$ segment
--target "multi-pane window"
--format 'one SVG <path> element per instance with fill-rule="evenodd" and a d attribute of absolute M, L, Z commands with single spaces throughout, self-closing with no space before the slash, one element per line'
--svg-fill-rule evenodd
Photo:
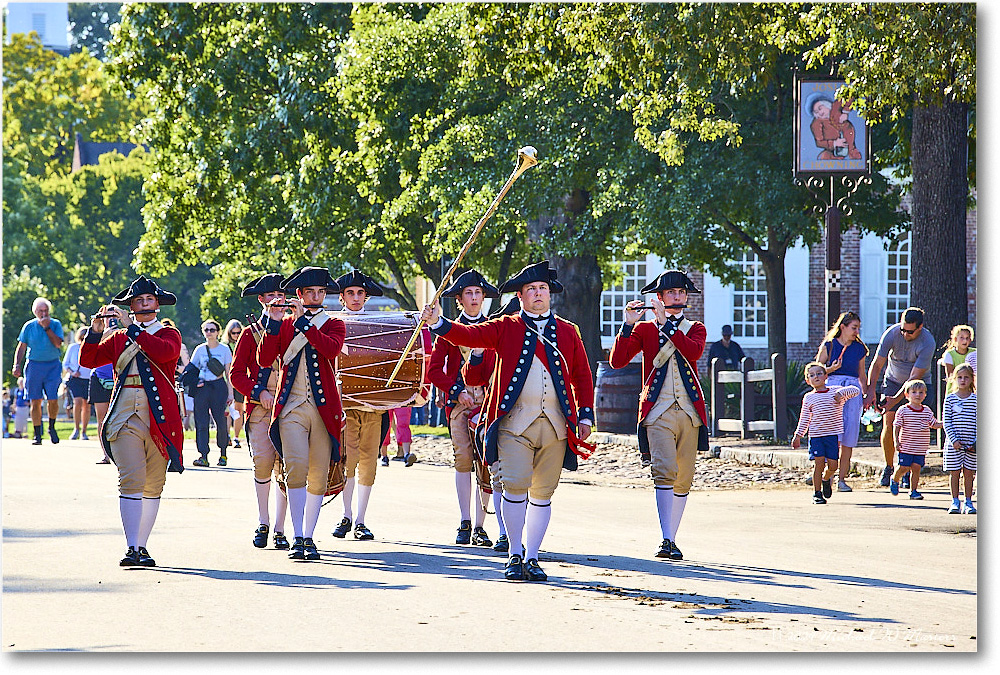
<path fill-rule="evenodd" d="M 901 314 L 909 305 L 910 299 L 910 237 L 908 233 L 905 237 L 890 244 L 887 255 L 886 325 L 897 323 Z"/>
<path fill-rule="evenodd" d="M 45 42 L 46 34 L 46 13 L 31 13 L 31 22 L 32 30 L 38 34 L 40 41 Z"/>
<path fill-rule="evenodd" d="M 640 290 L 646 283 L 647 265 L 645 261 L 622 262 L 623 274 L 622 284 L 603 291 L 601 297 L 601 329 L 603 337 L 614 337 L 623 322 L 623 311 L 625 304 L 633 300 L 642 299 Z"/>
<path fill-rule="evenodd" d="M 763 266 L 755 253 L 744 253 L 734 261 L 734 265 L 742 272 L 743 278 L 734 285 L 733 296 L 733 338 L 766 338 L 767 317 L 766 312 L 766 286 Z"/>

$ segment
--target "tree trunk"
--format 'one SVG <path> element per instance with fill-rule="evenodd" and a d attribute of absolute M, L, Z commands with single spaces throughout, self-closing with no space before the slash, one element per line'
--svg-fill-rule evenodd
<path fill-rule="evenodd" d="M 775 352 L 787 357 L 786 330 L 786 309 L 784 257 L 785 250 L 769 250 L 763 255 L 759 256 L 764 270 L 766 291 L 767 313 L 768 357 Z M 765 368 L 770 366 L 763 365 L 759 367 Z"/>
<path fill-rule="evenodd" d="M 926 310 L 925 324 L 940 346 L 948 336 L 952 326 L 968 322 L 968 280 L 966 246 L 966 208 L 968 193 L 968 109 L 966 104 L 950 102 L 941 107 L 914 106 L 911 145 L 913 176 L 912 188 L 911 281 L 910 304 Z"/>
<path fill-rule="evenodd" d="M 576 324 L 579 328 L 591 366 L 592 378 L 596 377 L 597 362 L 604 359 L 601 344 L 600 308 L 603 287 L 601 270 L 598 264 L 596 255 L 585 255 L 569 257 L 552 255 L 552 264 L 558 271 L 558 279 L 565 288 L 564 293 L 552 295 L 552 309 L 560 316 Z"/>

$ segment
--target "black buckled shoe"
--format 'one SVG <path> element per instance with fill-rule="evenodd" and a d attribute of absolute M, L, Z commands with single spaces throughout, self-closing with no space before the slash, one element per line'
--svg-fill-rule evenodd
<path fill-rule="evenodd" d="M 524 580 L 524 564 L 520 555 L 511 555 L 504 569 L 504 577 L 508 580 Z"/>
<path fill-rule="evenodd" d="M 474 528 L 471 540 L 471 543 L 476 546 L 490 547 L 493 546 L 493 542 L 489 538 L 484 528 L 481 526 Z"/>
<path fill-rule="evenodd" d="M 352 525 L 352 521 L 348 518 L 344 517 L 338 526 L 332 531 L 332 535 L 337 538 L 344 538 L 351 529 Z"/>
<path fill-rule="evenodd" d="M 471 543 L 472 529 L 471 520 L 462 520 L 457 531 L 456 544 L 467 545 Z"/>
<path fill-rule="evenodd" d="M 137 563 L 139 566 L 152 567 L 156 565 L 155 561 L 149 554 L 145 547 L 138 547 L 137 552 Z"/>
<path fill-rule="evenodd" d="M 497 552 L 505 552 L 505 553 L 509 551 L 509 541 L 506 535 L 504 534 L 499 536 L 497 541 L 493 545 L 493 550 Z"/>
<path fill-rule="evenodd" d="M 306 538 L 303 540 L 304 558 L 306 560 L 316 560 L 320 559 L 320 555 L 312 538 Z"/>
<path fill-rule="evenodd" d="M 290 544 L 284 534 L 280 532 L 275 532 L 274 537 L 274 545 L 275 549 L 280 550 L 287 550 L 290 548 Z"/>
<path fill-rule="evenodd" d="M 304 541 L 302 537 L 295 537 L 291 547 L 291 551 L 288 555 L 289 558 L 295 560 L 305 560 Z"/>
<path fill-rule="evenodd" d="M 525 578 L 530 581 L 547 581 L 547 575 L 539 565 L 538 560 L 534 558 L 527 560 L 524 565 L 524 570 Z"/>
<path fill-rule="evenodd" d="M 362 523 L 357 523 L 354 529 L 354 537 L 358 540 L 373 540 L 374 536 L 372 532 Z"/>
<path fill-rule="evenodd" d="M 260 524 L 256 530 L 253 540 L 253 546 L 257 548 L 265 548 L 268 540 L 269 527 L 265 524 Z"/>
<path fill-rule="evenodd" d="M 669 542 L 670 547 L 669 558 L 672 560 L 683 560 L 683 554 L 673 541 Z"/>
<path fill-rule="evenodd" d="M 139 554 L 135 547 L 130 546 L 125 555 L 119 563 L 121 567 L 126 567 L 139 566 Z"/>
<path fill-rule="evenodd" d="M 658 551 L 655 555 L 655 557 L 662 558 L 670 558 L 670 551 L 671 543 L 669 539 L 663 539 Z"/>

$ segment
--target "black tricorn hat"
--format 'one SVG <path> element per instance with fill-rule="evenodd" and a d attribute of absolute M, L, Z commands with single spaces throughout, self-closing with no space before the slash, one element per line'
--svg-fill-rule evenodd
<path fill-rule="evenodd" d="M 128 288 L 115 296 L 112 300 L 113 304 L 124 306 L 129 306 L 132 300 L 136 297 L 143 294 L 150 294 L 154 295 L 161 305 L 172 305 L 176 304 L 176 297 L 175 295 L 160 288 L 155 281 L 141 275 L 131 282 Z"/>
<path fill-rule="evenodd" d="M 442 297 L 459 297 L 465 288 L 471 286 L 476 286 L 481 287 L 486 298 L 499 298 L 500 296 L 498 289 L 487 281 L 481 273 L 474 269 L 470 269 L 454 279 L 453 283 L 446 289 L 442 293 Z"/>
<path fill-rule="evenodd" d="M 659 275 L 656 279 L 645 286 L 640 290 L 640 293 L 653 293 L 673 288 L 680 288 L 684 289 L 689 293 L 700 293 L 688 276 L 683 272 L 679 270 L 668 270 Z"/>
<path fill-rule="evenodd" d="M 541 281 L 549 284 L 550 293 L 561 293 L 564 289 L 561 283 L 557 281 L 557 270 L 549 266 L 549 260 L 544 260 L 538 263 L 526 266 L 516 275 L 505 282 L 499 289 L 501 293 L 521 291 L 522 287 L 527 284 Z"/>
<path fill-rule="evenodd" d="M 273 273 L 269 273 L 255 279 L 246 285 L 242 291 L 241 297 L 257 295 L 261 295 L 282 290 L 281 285 L 285 278 L 281 274 Z"/>
<path fill-rule="evenodd" d="M 498 308 L 489 315 L 492 317 L 496 317 L 504 315 L 513 315 L 518 314 L 521 310 L 520 302 L 517 296 L 515 295 L 503 306 Z"/>
<path fill-rule="evenodd" d="M 375 297 L 384 295 L 382 287 L 369 276 L 354 268 L 352 271 L 338 278 L 336 282 L 340 289 L 338 292 L 342 292 L 351 286 L 360 287 L 365 290 L 368 296 Z"/>
<path fill-rule="evenodd" d="M 321 286 L 325 287 L 328 293 L 339 293 L 341 289 L 337 283 L 330 274 L 327 268 L 311 266 L 304 266 L 292 272 L 285 280 L 280 283 L 280 289 L 287 291 L 312 286 Z"/>

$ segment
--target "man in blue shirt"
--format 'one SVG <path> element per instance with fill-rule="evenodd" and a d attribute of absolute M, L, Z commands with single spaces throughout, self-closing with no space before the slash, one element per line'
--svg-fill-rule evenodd
<path fill-rule="evenodd" d="M 48 402 L 49 433 L 52 444 L 59 443 L 59 438 L 54 427 L 59 405 L 58 389 L 61 381 L 61 351 L 64 333 L 60 322 L 50 317 L 51 305 L 47 299 L 39 297 L 32 303 L 32 311 L 36 318 L 25 323 L 19 335 L 12 373 L 15 378 L 22 375 L 22 363 L 27 361 L 23 370 L 28 395 L 31 402 L 30 413 L 34 430 L 33 445 L 41 445 L 41 404 L 43 396 Z"/>

